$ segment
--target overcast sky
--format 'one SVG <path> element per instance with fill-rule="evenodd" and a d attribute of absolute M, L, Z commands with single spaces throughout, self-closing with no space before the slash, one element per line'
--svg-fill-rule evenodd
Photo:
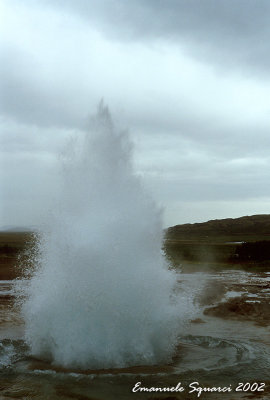
<path fill-rule="evenodd" d="M 1 102 L 0 128 L 1 182 L 1 205 L 0 225 L 37 225 L 49 203 L 58 184 L 55 173 L 60 153 L 68 137 L 83 130 L 90 115 L 94 113 L 101 98 L 105 100 L 117 125 L 128 129 L 134 144 L 134 166 L 158 204 L 164 207 L 164 226 L 270 212 L 270 23 L 270 0 L 58 0 L 1 0 L 0 47 L 1 59 L 0 68 Z"/>

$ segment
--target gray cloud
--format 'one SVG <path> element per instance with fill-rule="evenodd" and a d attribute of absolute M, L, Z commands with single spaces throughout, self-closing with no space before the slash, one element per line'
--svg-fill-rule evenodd
<path fill-rule="evenodd" d="M 6 62 L 1 63 L 0 69 L 1 85 L 1 93 L 2 97 L 1 106 L 2 114 L 22 122 L 31 124 L 35 123 L 45 126 L 55 126 L 77 127 L 82 124 L 80 112 L 78 109 L 71 107 L 71 102 L 65 86 L 60 87 L 59 82 L 60 71 L 55 71 L 55 75 L 52 77 L 49 71 L 44 70 L 44 66 L 40 65 L 40 60 L 36 59 L 35 56 L 22 49 L 14 47 L 8 49 L 4 48 L 1 52 L 2 58 Z"/>
<path fill-rule="evenodd" d="M 0 224 L 35 222 L 46 207 L 58 186 L 56 172 L 58 155 L 70 135 L 81 134 L 81 128 L 85 129 L 87 117 L 94 112 L 99 99 L 104 96 L 118 125 L 129 128 L 131 138 L 135 141 L 134 160 L 136 172 L 140 173 L 157 201 L 166 207 L 166 225 L 215 217 L 236 216 L 250 212 L 270 212 L 269 199 L 270 160 L 268 155 L 270 144 L 270 111 L 267 50 L 269 31 L 267 20 L 270 4 L 265 1 L 201 1 L 113 0 L 74 1 L 66 0 L 40 2 L 11 0 L 6 2 L 7 16 L 1 28 L 5 34 L 0 43 L 1 57 L 6 61 L 0 64 L 1 94 L 0 137 L 0 155 L 3 166 L 0 177 L 4 215 Z"/>
<path fill-rule="evenodd" d="M 103 30 L 110 36 L 122 41 L 128 40 L 143 41 L 147 39 L 162 39 L 169 40 L 177 44 L 188 53 L 207 62 L 222 64 L 223 68 L 234 67 L 245 70 L 247 68 L 254 70 L 258 69 L 268 74 L 270 61 L 269 44 L 270 28 L 269 23 L 270 5 L 268 0 L 255 1 L 251 0 L 223 0 L 219 1 L 211 0 L 198 1 L 194 0 L 169 0 L 165 1 L 159 0 L 136 0 L 129 2 L 122 0 L 114 0 L 92 1 L 83 0 L 73 1 L 68 0 L 64 1 L 53 2 L 54 6 L 58 5 L 78 14 L 85 20 Z"/>

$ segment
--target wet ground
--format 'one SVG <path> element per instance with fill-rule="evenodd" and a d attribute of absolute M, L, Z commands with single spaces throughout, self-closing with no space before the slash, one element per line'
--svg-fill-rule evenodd
<path fill-rule="evenodd" d="M 194 305 L 179 340 L 179 346 L 172 363 L 168 365 L 147 366 L 122 369 L 76 371 L 54 366 L 43 360 L 33 359 L 23 339 L 23 323 L 14 304 L 13 289 L 13 281 L 0 281 L 0 399 L 49 399 L 55 400 L 76 399 L 80 400 L 115 399 L 209 399 L 270 399 L 270 273 L 249 273 L 242 271 L 227 270 L 216 273 L 207 273 L 179 274 L 179 290 L 182 296 L 188 296 Z M 163 391 L 154 391 L 159 388 Z"/>

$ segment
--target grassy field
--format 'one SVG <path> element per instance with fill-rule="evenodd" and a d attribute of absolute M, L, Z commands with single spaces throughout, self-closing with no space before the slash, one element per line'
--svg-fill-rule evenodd
<path fill-rule="evenodd" d="M 180 225 L 170 228 L 166 232 L 164 246 L 164 250 L 172 266 L 176 268 L 180 266 L 185 271 L 193 271 L 200 270 L 205 271 L 229 268 L 241 268 L 254 271 L 262 270 L 270 271 L 270 216 L 254 216 L 231 220 L 222 220 L 200 224 L 192 224 Z M 31 232 L 0 232 L 0 280 L 6 280 L 13 279 L 21 275 L 23 269 L 27 264 L 27 258 L 24 253 L 33 243 L 33 237 Z"/>
<path fill-rule="evenodd" d="M 27 232 L 0 232 L 0 280 L 8 280 L 13 279 L 19 276 L 21 272 L 21 267 L 18 262 L 18 258 L 20 255 L 23 261 L 24 253 L 28 244 L 31 243 L 31 233 Z"/>
<path fill-rule="evenodd" d="M 205 271 L 229 268 L 233 268 L 257 271 L 270 271 L 270 239 L 268 235 L 253 235 L 248 237 L 246 236 L 231 237 L 227 236 L 222 238 L 215 236 L 208 236 L 207 239 L 198 237 L 186 239 L 171 239 L 167 238 L 164 243 L 164 251 L 172 266 L 177 268 L 181 266 L 184 271 L 190 271 L 201 270 Z"/>

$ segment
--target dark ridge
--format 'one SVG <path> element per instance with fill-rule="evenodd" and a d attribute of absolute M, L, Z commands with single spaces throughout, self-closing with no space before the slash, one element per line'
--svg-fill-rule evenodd
<path fill-rule="evenodd" d="M 261 215 L 245 216 L 238 218 L 217 219 L 202 223 L 186 224 L 178 225 L 168 228 L 166 232 L 167 239 L 178 239 L 185 238 L 185 239 L 202 236 L 206 237 L 209 236 L 216 237 L 223 236 L 221 237 L 239 236 L 244 238 L 247 236 L 253 236 L 257 235 L 262 236 L 266 235 L 270 237 L 270 214 L 263 214 Z"/>

